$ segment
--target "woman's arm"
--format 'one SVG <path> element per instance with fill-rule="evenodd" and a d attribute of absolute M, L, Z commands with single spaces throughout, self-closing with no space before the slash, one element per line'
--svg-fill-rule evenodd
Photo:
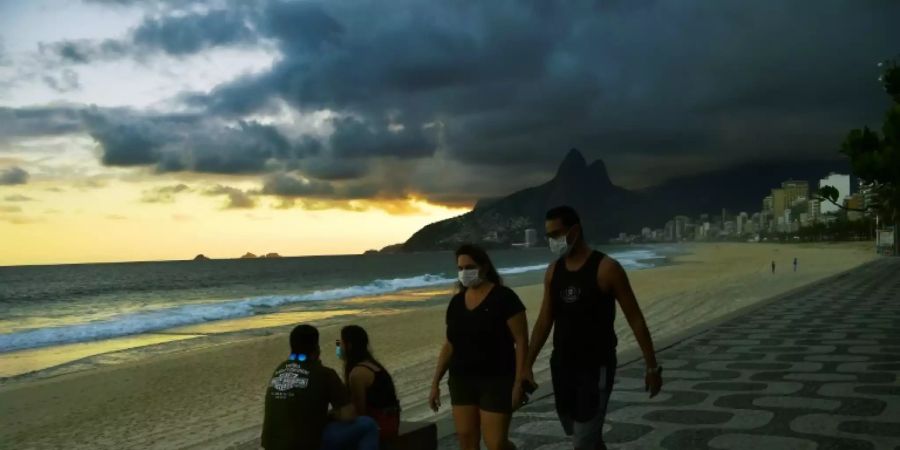
<path fill-rule="evenodd" d="M 372 371 L 360 366 L 356 366 L 351 372 L 349 377 L 348 386 L 352 403 L 356 410 L 356 414 L 363 415 L 366 413 L 366 395 L 367 389 L 371 386 L 374 381 L 374 374 Z"/>
<path fill-rule="evenodd" d="M 450 359 L 453 351 L 452 345 L 446 338 L 439 354 L 438 361 L 432 384 L 435 385 L 439 385 L 440 381 L 442 380 L 448 369 Z"/>
<path fill-rule="evenodd" d="M 436 412 L 440 407 L 440 382 L 447 371 L 450 359 L 453 351 L 452 344 L 445 339 L 445 341 L 440 352 L 437 365 L 432 384 L 429 402 L 431 409 Z"/>

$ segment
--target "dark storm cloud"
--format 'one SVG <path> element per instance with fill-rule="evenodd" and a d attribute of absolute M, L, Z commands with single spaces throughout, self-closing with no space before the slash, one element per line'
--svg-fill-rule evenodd
<path fill-rule="evenodd" d="M 132 32 L 132 42 L 138 47 L 159 49 L 173 55 L 180 55 L 194 53 L 210 47 L 250 43 L 254 40 L 256 35 L 249 27 L 243 14 L 239 11 L 218 10 L 203 14 L 196 14 L 180 17 L 169 17 L 153 20 L 145 20 Z"/>
<path fill-rule="evenodd" d="M 371 126 L 352 117 L 333 120 L 335 130 L 330 139 L 331 148 L 334 155 L 339 158 L 358 158 L 388 156 L 403 158 L 419 158 L 433 155 L 435 147 L 435 141 L 430 132 L 423 131 L 421 125 L 392 131 L 387 123 Z"/>
<path fill-rule="evenodd" d="M 248 195 L 248 193 L 236 188 L 222 185 L 218 185 L 203 192 L 205 195 L 214 196 L 224 195 L 228 197 L 228 200 L 225 206 L 225 209 L 253 209 L 256 205 L 255 200 Z"/>
<path fill-rule="evenodd" d="M 348 180 L 341 183 L 334 183 L 301 177 L 291 173 L 278 173 L 267 177 L 264 181 L 263 188 L 256 194 L 276 196 L 286 198 L 305 198 L 321 200 L 364 200 L 369 199 L 390 200 L 405 199 L 410 192 L 407 192 L 404 185 L 385 179 Z"/>
<path fill-rule="evenodd" d="M 87 131 L 101 146 L 103 163 L 112 166 L 154 166 L 158 172 L 190 171 L 203 173 L 240 174 L 264 173 L 270 171 L 269 164 L 301 159 L 310 149 L 309 145 L 302 142 L 298 145 L 291 143 L 274 127 L 253 122 L 242 121 L 233 126 L 192 114 L 147 115 L 134 113 L 118 114 L 96 109 L 84 114 Z"/>
<path fill-rule="evenodd" d="M 361 178 L 369 172 L 368 161 L 361 159 L 341 159 L 330 156 L 306 158 L 296 168 L 300 170 L 308 176 L 322 180 L 331 181 L 349 180 Z"/>
<path fill-rule="evenodd" d="M 51 136 L 74 133 L 82 129 L 81 113 L 79 108 L 64 107 L 42 107 L 16 108 L 0 107 L 0 142 L 10 139 L 24 137 L 30 137 Z"/>
<path fill-rule="evenodd" d="M 383 123 L 388 114 L 403 125 L 441 122 L 445 149 L 455 158 L 473 164 L 507 164 L 514 160 L 533 167 L 555 163 L 568 146 L 580 146 L 593 156 L 646 155 L 649 159 L 663 154 L 717 155 L 723 164 L 753 157 L 780 157 L 787 146 L 798 156 L 831 156 L 843 129 L 858 121 L 877 120 L 880 92 L 873 78 L 875 62 L 899 52 L 900 28 L 892 25 L 900 13 L 900 2 L 826 1 L 812 8 L 800 3 L 750 4 L 734 0 L 722 2 L 571 2 L 556 4 L 503 1 L 478 3 L 456 2 L 407 2 L 387 8 L 379 2 L 335 2 L 271 3 L 258 30 L 279 42 L 284 56 L 269 73 L 252 75 L 218 87 L 207 97 L 194 98 L 195 104 L 206 103 L 215 114 L 246 114 L 278 97 L 302 109 L 327 108 L 349 113 L 365 123 Z M 784 120 L 794 121 L 803 131 L 759 141 Z M 273 26 L 271 21 L 323 23 L 322 30 Z M 383 132 L 367 142 L 376 156 L 393 136 Z M 353 158 L 367 151 L 354 146 Z"/>
<path fill-rule="evenodd" d="M 127 43 L 111 39 L 96 41 L 84 39 L 67 40 L 50 43 L 39 43 L 39 52 L 45 55 L 56 56 L 62 63 L 77 64 L 87 64 L 97 60 L 108 60 L 121 58 L 130 54 L 131 49 Z"/>
<path fill-rule="evenodd" d="M 55 91 L 62 93 L 77 90 L 81 87 L 78 75 L 70 69 L 63 69 L 58 77 L 48 74 L 43 76 L 43 80 L 45 84 Z"/>
<path fill-rule="evenodd" d="M 79 133 L 86 133 L 100 145 L 102 163 L 109 166 L 151 166 L 159 173 L 183 171 L 220 174 L 259 174 L 272 172 L 286 168 L 293 169 L 303 166 L 305 158 L 321 154 L 321 142 L 309 137 L 302 137 L 294 141 L 289 140 L 275 127 L 252 121 L 227 122 L 204 114 L 146 113 L 127 108 L 85 108 L 48 106 L 35 108 L 0 108 L 0 142 L 13 139 Z M 332 163 L 327 159 L 312 159 L 310 165 L 311 171 L 321 174 L 325 178 L 341 179 L 365 172 L 365 164 L 337 160 Z"/>
<path fill-rule="evenodd" d="M 328 182 L 312 180 L 305 180 L 289 174 L 283 173 L 279 173 L 268 177 L 265 181 L 261 193 L 267 195 L 273 195 L 285 197 L 331 197 L 335 192 L 334 187 Z"/>
<path fill-rule="evenodd" d="M 27 171 L 17 166 L 13 166 L 4 169 L 0 169 L 0 185 L 18 185 L 27 183 L 30 175 Z"/>
<path fill-rule="evenodd" d="M 156 165 L 158 169 L 234 173 L 298 171 L 305 177 L 334 182 L 313 188 L 297 177 L 278 175 L 267 180 L 263 192 L 284 195 L 374 196 L 424 192 L 431 198 L 459 202 L 492 191 L 479 179 L 503 172 L 550 175 L 568 148 L 579 147 L 591 158 L 604 157 L 615 181 L 638 183 L 655 172 L 670 176 L 693 171 L 696 160 L 713 161 L 712 168 L 752 159 L 833 158 L 846 129 L 879 122 L 884 103 L 875 63 L 900 52 L 900 1 L 821 0 L 813 8 L 804 2 L 688 1 L 662 0 L 434 2 L 361 0 L 344 2 L 311 0 L 301 2 L 271 1 L 236 8 L 149 17 L 124 40 L 65 47 L 57 52 L 74 62 L 143 48 L 181 55 L 216 46 L 272 42 L 281 53 L 270 70 L 241 77 L 202 93 L 186 93 L 181 99 L 200 114 L 186 123 L 174 118 L 129 117 L 91 132 L 103 146 L 105 163 Z M 335 112 L 334 133 L 326 139 L 306 136 L 301 144 L 280 139 L 276 129 L 241 120 L 250 114 L 270 112 L 283 103 L 302 113 L 327 109 Z M 385 176 L 371 173 L 372 162 L 431 164 L 435 154 L 468 168 L 452 175 L 452 183 L 436 183 L 434 171 L 396 171 Z M 513 183 L 507 178 L 490 180 L 500 194 Z M 220 129 L 223 120 L 242 124 Z"/>
<path fill-rule="evenodd" d="M 175 185 L 162 187 L 146 190 L 142 194 L 141 201 L 145 203 L 173 203 L 177 194 L 184 192 L 190 192 L 192 188 L 182 183 Z"/>
<path fill-rule="evenodd" d="M 112 60 L 128 56 L 141 59 L 155 52 L 160 52 L 175 56 L 194 54 L 213 47 L 254 44 L 258 35 L 251 28 L 245 8 L 236 8 L 232 10 L 215 10 L 203 13 L 194 13 L 154 17 L 148 16 L 123 39 L 87 40 L 67 40 L 51 43 L 40 43 L 40 49 L 42 53 L 54 55 L 64 62 L 74 64 L 85 64 L 98 60 Z"/>
<path fill-rule="evenodd" d="M 203 0 L 84 0 L 85 2 L 103 5 L 128 6 L 144 6 L 157 4 L 168 5 L 179 5 L 190 6 L 188 5 L 207 3 Z"/>

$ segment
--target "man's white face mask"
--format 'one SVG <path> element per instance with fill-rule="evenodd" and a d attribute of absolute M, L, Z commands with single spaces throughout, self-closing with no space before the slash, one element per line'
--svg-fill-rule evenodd
<path fill-rule="evenodd" d="M 548 238 L 549 247 L 552 252 L 559 257 L 566 256 L 570 249 L 570 246 L 567 241 L 567 237 L 569 233 L 568 232 L 564 235 L 556 238 Z"/>
<path fill-rule="evenodd" d="M 551 251 L 556 255 L 561 257 L 566 255 L 568 251 L 568 244 L 565 236 L 557 238 L 549 238 L 549 247 Z"/>

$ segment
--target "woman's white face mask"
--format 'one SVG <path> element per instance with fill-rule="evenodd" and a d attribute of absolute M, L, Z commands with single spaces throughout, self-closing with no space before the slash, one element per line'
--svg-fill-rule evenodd
<path fill-rule="evenodd" d="M 479 271 L 476 267 L 476 269 L 464 269 L 459 271 L 458 275 L 458 279 L 461 284 L 466 288 L 476 286 L 481 283 L 481 279 L 479 275 Z"/>

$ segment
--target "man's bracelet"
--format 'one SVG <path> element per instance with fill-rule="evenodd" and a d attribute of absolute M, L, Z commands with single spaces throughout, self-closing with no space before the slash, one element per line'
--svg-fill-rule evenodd
<path fill-rule="evenodd" d="M 662 366 L 658 365 L 657 367 L 653 368 L 647 368 L 646 371 L 647 374 L 661 374 L 662 370 Z"/>

